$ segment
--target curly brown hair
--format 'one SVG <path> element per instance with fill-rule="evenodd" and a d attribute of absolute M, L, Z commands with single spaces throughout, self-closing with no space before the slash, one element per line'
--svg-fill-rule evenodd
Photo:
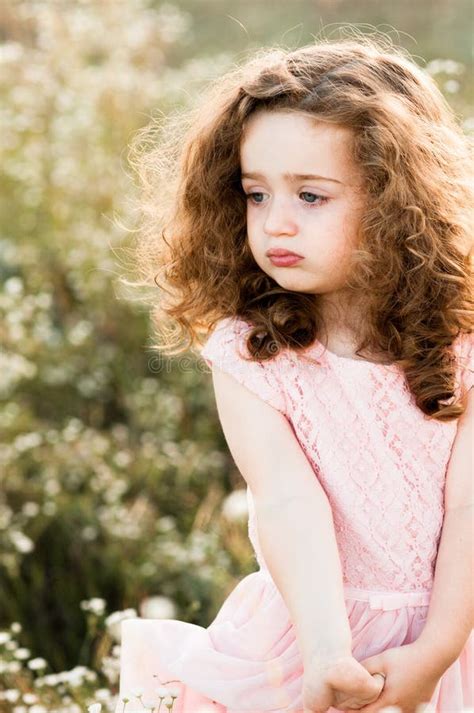
<path fill-rule="evenodd" d="M 448 422 L 459 417 L 466 409 L 465 397 L 456 402 L 456 360 L 451 345 L 460 333 L 471 333 L 473 321 L 470 216 L 473 194 L 470 172 L 471 143 L 431 76 L 387 38 L 368 36 L 321 41 L 296 49 L 262 48 L 209 84 L 192 106 L 153 120 L 133 137 L 128 157 L 140 176 L 141 225 L 135 252 L 140 279 L 134 285 L 153 285 L 151 316 L 160 343 L 151 347 L 173 356 L 196 344 L 224 317 L 239 317 L 253 325 L 246 340 L 252 360 L 272 359 L 283 347 L 299 351 L 310 346 L 323 328 L 318 308 L 318 294 L 306 294 L 284 289 L 257 265 L 248 246 L 246 231 L 246 200 L 240 177 L 240 144 L 246 119 L 257 110 L 297 111 L 352 130 L 352 158 L 360 168 L 366 190 L 366 208 L 360 224 L 360 240 L 354 250 L 347 286 L 364 316 L 357 353 L 381 354 L 402 368 L 418 407 L 429 417 Z"/>

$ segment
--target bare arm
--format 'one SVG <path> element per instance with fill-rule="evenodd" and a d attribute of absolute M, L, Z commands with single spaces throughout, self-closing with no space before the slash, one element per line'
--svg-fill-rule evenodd
<path fill-rule="evenodd" d="M 289 610 L 303 659 L 307 661 L 316 656 L 334 655 L 341 653 L 350 655 L 352 638 L 343 593 L 343 581 L 330 504 L 288 421 L 284 416 L 226 373 L 213 366 L 213 383 L 219 417 L 229 449 L 254 498 L 259 539 L 264 557 L 270 572 Z"/>
<path fill-rule="evenodd" d="M 426 647 L 427 654 L 435 665 L 439 664 L 441 670 L 445 670 L 458 658 L 474 626 L 474 517 L 473 494 L 473 449 L 472 440 L 474 420 L 474 388 L 469 391 L 466 411 L 460 419 L 448 467 L 445 494 L 445 515 L 436 564 L 434 584 L 426 624 L 418 640 L 419 644 Z"/>

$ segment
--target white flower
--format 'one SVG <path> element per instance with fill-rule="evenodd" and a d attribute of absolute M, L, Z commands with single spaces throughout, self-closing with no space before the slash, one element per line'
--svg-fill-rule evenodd
<path fill-rule="evenodd" d="M 23 700 L 26 704 L 31 705 L 37 702 L 38 701 L 38 697 L 34 694 L 30 693 L 27 693 L 23 694 Z"/>
<path fill-rule="evenodd" d="M 0 631 L 0 645 L 3 645 L 9 641 L 10 641 L 11 637 L 11 635 L 9 632 L 5 631 Z"/>
<path fill-rule="evenodd" d="M 158 519 L 157 525 L 158 529 L 162 532 L 167 532 L 167 531 L 175 529 L 176 522 L 174 517 L 170 516 L 164 516 Z"/>
<path fill-rule="evenodd" d="M 22 630 L 22 625 L 18 622 L 13 622 L 10 627 L 10 629 L 13 633 L 17 634 L 21 632 Z"/>
<path fill-rule="evenodd" d="M 121 623 L 124 619 L 133 618 L 137 618 L 137 613 L 135 609 L 131 608 L 121 611 L 117 611 L 110 614 L 105 620 L 105 624 L 107 629 L 111 635 L 117 642 L 121 642 Z"/>
<path fill-rule="evenodd" d="M 460 84 L 457 80 L 453 79 L 450 79 L 444 83 L 444 90 L 450 93 L 455 93 L 459 90 L 460 86 Z"/>
<path fill-rule="evenodd" d="M 108 689 L 102 688 L 101 689 L 97 689 L 95 692 L 95 696 L 98 701 L 108 701 L 111 697 L 111 693 Z"/>
<path fill-rule="evenodd" d="M 67 336 L 70 343 L 76 346 L 81 345 L 89 337 L 93 330 L 93 326 L 89 321 L 85 320 L 81 320 L 71 328 Z"/>
<path fill-rule="evenodd" d="M 20 692 L 16 689 L 7 689 L 4 693 L 4 699 L 8 701 L 13 703 L 17 701 L 18 700 L 20 696 Z"/>
<path fill-rule="evenodd" d="M 37 658 L 31 659 L 27 664 L 28 668 L 32 670 L 39 670 L 47 667 L 47 663 L 45 659 L 38 657 Z"/>
<path fill-rule="evenodd" d="M 435 75 L 440 73 L 453 74 L 462 74 L 465 70 L 465 66 L 462 64 L 453 60 L 437 58 L 432 60 L 427 64 L 426 69 L 430 74 Z"/>
<path fill-rule="evenodd" d="M 11 277 L 4 282 L 4 289 L 7 294 L 16 295 L 22 294 L 24 289 L 23 282 L 20 277 Z"/>
<path fill-rule="evenodd" d="M 228 495 L 225 499 L 222 506 L 222 513 L 226 519 L 233 522 L 234 521 L 245 519 L 248 515 L 248 506 L 246 489 L 242 488 L 239 488 Z"/>
<path fill-rule="evenodd" d="M 46 685 L 51 686 L 55 686 L 59 684 L 61 679 L 60 679 L 58 674 L 49 674 L 45 676 L 44 676 L 43 680 Z"/>
<path fill-rule="evenodd" d="M 90 611 L 94 614 L 98 616 L 102 615 L 104 613 L 106 605 L 106 601 L 101 598 L 95 597 L 88 600 L 84 600 L 80 602 L 80 608 L 86 611 Z"/>
<path fill-rule="evenodd" d="M 23 514 L 27 517 L 34 517 L 39 513 L 40 509 L 39 505 L 36 502 L 30 501 L 23 503 L 22 510 Z"/>
<path fill-rule="evenodd" d="M 159 619 L 174 619 L 177 613 L 176 607 L 173 601 L 169 597 L 157 595 L 145 598 L 140 605 L 140 616 L 144 618 Z"/>
<path fill-rule="evenodd" d="M 18 673 L 21 669 L 22 667 L 19 661 L 11 661 L 6 664 L 8 673 Z"/>
<path fill-rule="evenodd" d="M 15 658 L 22 660 L 28 659 L 31 655 L 31 651 L 29 649 L 25 648 L 19 648 L 13 654 Z"/>
<path fill-rule="evenodd" d="M 32 540 L 22 532 L 17 530 L 10 530 L 9 535 L 12 543 L 19 553 L 27 553 L 31 552 L 34 548 L 34 544 Z"/>
<path fill-rule="evenodd" d="M 29 709 L 28 713 L 48 713 L 47 709 L 44 705 L 38 704 L 32 705 Z"/>
<path fill-rule="evenodd" d="M 88 713 L 101 713 L 102 708 L 102 704 L 100 703 L 96 703 L 89 705 L 88 708 L 87 707 Z"/>
<path fill-rule="evenodd" d="M 14 439 L 13 444 L 14 447 L 17 451 L 22 452 L 33 449 L 42 444 L 43 440 L 41 434 L 34 432 L 30 432 L 21 434 Z"/>

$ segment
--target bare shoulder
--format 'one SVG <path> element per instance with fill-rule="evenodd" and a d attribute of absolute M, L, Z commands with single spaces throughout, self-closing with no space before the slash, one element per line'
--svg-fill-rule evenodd
<path fill-rule="evenodd" d="M 221 425 L 231 454 L 240 472 L 249 486 L 253 496 L 260 501 L 273 502 L 307 493 L 309 488 L 321 487 L 312 467 L 299 443 L 287 417 L 229 374 L 213 365 L 212 375 L 216 404 Z"/>

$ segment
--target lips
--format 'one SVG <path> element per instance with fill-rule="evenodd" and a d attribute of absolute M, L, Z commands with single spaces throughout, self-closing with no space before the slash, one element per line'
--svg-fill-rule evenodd
<path fill-rule="evenodd" d="M 273 256 L 276 257 L 290 257 L 290 256 L 302 258 L 303 256 L 300 255 L 294 252 L 290 251 L 280 248 L 276 249 L 271 249 L 266 252 L 266 255 L 269 257 Z"/>

